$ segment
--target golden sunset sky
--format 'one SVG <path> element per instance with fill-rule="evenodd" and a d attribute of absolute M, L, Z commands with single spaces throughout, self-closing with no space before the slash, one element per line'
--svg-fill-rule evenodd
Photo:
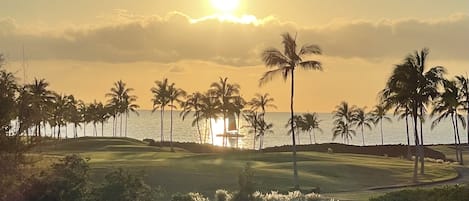
<path fill-rule="evenodd" d="M 144 110 L 152 107 L 150 89 L 156 80 L 166 78 L 188 92 L 207 90 L 211 82 L 217 81 L 219 77 L 228 77 L 231 82 L 240 83 L 243 97 L 250 100 L 256 92 L 269 92 L 274 98 L 279 111 L 288 111 L 290 86 L 279 78 L 262 87 L 258 87 L 258 80 L 267 68 L 261 63 L 260 54 L 265 48 L 272 47 L 281 48 L 281 33 L 288 32 L 298 35 L 298 44 L 310 43 L 319 45 L 323 50 L 324 55 L 311 57 L 321 61 L 325 71 L 297 71 L 295 105 L 297 111 L 330 112 L 342 101 L 369 108 L 376 104 L 378 91 L 382 89 L 394 65 L 400 62 L 407 54 L 424 47 L 430 47 L 429 66 L 444 65 L 451 76 L 469 71 L 469 1 L 465 0 L 327 0 L 239 0 L 238 5 L 230 6 L 233 2 L 214 2 L 210 0 L 80 0 L 0 0 L 0 51 L 7 59 L 6 67 L 17 75 L 23 83 L 22 59 L 22 49 L 24 45 L 26 66 L 26 83 L 35 78 L 44 78 L 50 82 L 52 89 L 60 93 L 71 94 L 87 102 L 95 100 L 105 101 L 104 95 L 116 80 L 123 79 L 138 97 L 138 103 Z"/>

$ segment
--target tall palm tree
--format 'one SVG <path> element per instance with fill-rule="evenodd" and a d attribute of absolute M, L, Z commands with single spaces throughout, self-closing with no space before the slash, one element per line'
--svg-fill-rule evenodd
<path fill-rule="evenodd" d="M 3 58 L 2 54 L 0 54 L 0 106 L 1 104 L 0 111 L 0 136 L 9 132 L 11 128 L 10 124 L 13 119 L 17 116 L 17 110 L 16 112 L 17 107 L 16 100 L 17 91 L 19 87 L 17 84 L 16 79 L 13 73 L 8 72 L 2 68 Z"/>
<path fill-rule="evenodd" d="M 97 116 L 97 120 L 100 122 L 101 126 L 101 136 L 104 136 L 104 124 L 111 116 L 111 115 L 108 108 L 101 102 L 99 102 L 96 104 Z"/>
<path fill-rule="evenodd" d="M 438 98 L 434 102 L 434 108 L 430 116 L 439 115 L 432 123 L 432 129 L 441 122 L 441 120 L 445 119 L 449 117 L 451 118 L 453 129 L 455 143 L 456 157 L 459 162 L 463 165 L 463 161 L 462 152 L 460 146 L 460 139 L 458 125 L 458 119 L 461 120 L 463 127 L 465 127 L 464 116 L 458 113 L 459 108 L 464 107 L 464 102 L 459 100 L 460 96 L 460 91 L 456 85 L 456 81 L 444 81 L 444 90 Z"/>
<path fill-rule="evenodd" d="M 140 106 L 134 103 L 137 99 L 137 96 L 133 95 L 130 95 L 129 92 L 133 90 L 129 90 L 128 93 L 124 94 L 122 102 L 122 106 L 125 116 L 125 129 L 124 136 L 127 137 L 127 131 L 128 119 L 129 115 L 131 112 L 137 115 L 139 115 L 138 111 L 137 110 L 139 107 Z"/>
<path fill-rule="evenodd" d="M 127 88 L 126 83 L 121 80 L 120 80 L 116 82 L 115 82 L 113 87 L 111 88 L 109 93 L 106 94 L 106 97 L 109 97 L 110 99 L 108 103 L 114 106 L 118 115 L 119 115 L 120 121 L 119 134 L 122 138 L 123 120 L 123 116 L 121 116 L 129 110 L 128 106 L 131 105 L 131 102 L 135 101 L 136 97 L 128 94 L 134 90 L 133 88 Z"/>
<path fill-rule="evenodd" d="M 219 99 L 220 103 L 221 103 L 221 107 L 223 119 L 223 146 L 226 146 L 227 142 L 227 131 L 226 120 L 232 103 L 235 99 L 235 98 L 239 96 L 239 91 L 240 87 L 238 84 L 234 83 L 235 84 L 228 83 L 228 78 L 226 77 L 224 78 L 220 77 L 218 82 L 213 82 L 210 86 L 210 93 Z"/>
<path fill-rule="evenodd" d="M 202 107 L 202 100 L 201 100 L 203 96 L 200 92 L 196 92 L 191 94 L 186 97 L 186 101 L 182 103 L 181 108 L 182 106 L 182 110 L 180 114 L 183 120 L 187 117 L 187 115 L 193 112 L 193 116 L 194 118 L 192 122 L 192 126 L 196 126 L 200 143 L 202 144 L 204 143 L 204 139 L 201 132 L 200 128 L 200 124 L 199 124 L 201 112 L 200 110 Z"/>
<path fill-rule="evenodd" d="M 466 125 L 469 125 L 469 83 L 469 78 L 465 77 L 461 75 L 457 76 L 456 77 L 456 84 L 460 91 L 460 99 L 463 101 L 464 105 L 463 107 L 466 112 Z M 467 132 L 467 142 L 469 145 L 469 126 L 468 127 L 466 130 Z"/>
<path fill-rule="evenodd" d="M 317 130 L 321 132 L 322 132 L 322 129 L 319 127 L 321 120 L 319 120 L 318 115 L 317 113 L 306 113 L 302 115 L 303 119 L 303 125 L 301 129 L 306 132 L 308 132 L 310 140 L 310 144 L 313 144 L 313 141 L 311 137 L 311 132 L 313 135 L 315 145 L 317 143 L 316 138 L 315 132 L 313 131 Z"/>
<path fill-rule="evenodd" d="M 235 114 L 237 119 L 237 126 L 236 128 L 238 132 L 236 134 L 236 148 L 240 147 L 239 146 L 239 140 L 240 132 L 239 134 L 240 128 L 240 118 L 243 110 L 246 104 L 247 104 L 244 98 L 240 96 L 238 96 L 234 98 L 234 99 L 229 110 L 229 112 Z M 261 137 L 263 137 L 262 135 Z"/>
<path fill-rule="evenodd" d="M 312 54 L 322 54 L 319 46 L 310 44 L 302 46 L 298 52 L 297 51 L 296 36 L 292 37 L 289 33 L 282 34 L 282 41 L 284 48 L 284 52 L 274 48 L 270 48 L 263 51 L 262 55 L 262 59 L 267 67 L 271 68 L 276 67 L 276 69 L 270 70 L 265 73 L 260 80 L 261 85 L 271 80 L 276 76 L 281 75 L 285 81 L 291 75 L 291 89 L 290 104 L 291 120 L 294 116 L 294 108 L 293 104 L 294 94 L 294 74 L 296 67 L 307 70 L 321 70 L 322 68 L 319 61 L 309 60 L 303 60 L 303 57 Z M 295 188 L 299 188 L 297 163 L 296 158 L 296 146 L 295 135 L 293 132 L 292 137 L 293 168 L 293 182 Z M 293 122 L 291 124 L 291 129 L 294 133 Z"/>
<path fill-rule="evenodd" d="M 214 145 L 214 138 L 215 138 L 212 127 L 212 120 L 214 120 L 218 119 L 220 113 L 222 112 L 220 100 L 214 97 L 213 96 L 210 92 L 206 92 L 201 98 L 200 118 L 204 118 L 209 125 L 211 137 L 212 145 Z M 207 128 L 207 124 L 206 122 L 206 126 Z"/>
<path fill-rule="evenodd" d="M 36 136 L 41 136 L 41 122 L 45 122 L 48 117 L 47 116 L 48 112 L 46 111 L 51 108 L 48 106 L 52 105 L 52 104 L 54 97 L 52 91 L 48 90 L 49 83 L 44 80 L 46 79 L 39 79 L 35 78 L 32 84 L 26 85 L 29 89 L 28 91 L 31 93 L 32 97 L 32 108 L 34 112 L 32 116 L 32 118 L 35 124 L 36 130 Z"/>
<path fill-rule="evenodd" d="M 83 122 L 83 136 L 86 136 L 86 127 L 87 123 L 91 122 L 90 114 L 88 105 L 87 105 L 83 102 L 79 102 L 79 110 L 78 108 L 81 117 L 80 120 L 82 124 Z"/>
<path fill-rule="evenodd" d="M 350 127 L 352 127 L 354 111 L 356 110 L 356 106 L 349 106 L 349 104 L 348 103 L 343 101 L 337 106 L 335 111 L 333 111 L 333 115 L 335 127 L 333 129 L 333 141 L 338 135 L 342 136 L 344 143 L 348 144 L 350 139 L 352 139 L 352 135 L 355 135 L 355 131 Z"/>
<path fill-rule="evenodd" d="M 364 129 L 365 127 L 371 130 L 371 124 L 375 123 L 374 122 L 374 120 L 369 114 L 365 113 L 365 108 L 356 108 L 353 112 L 352 122 L 356 127 L 361 129 L 362 138 L 362 142 L 363 146 L 365 146 Z"/>
<path fill-rule="evenodd" d="M 394 112 L 395 117 L 397 115 L 399 119 L 405 119 L 406 129 L 407 148 L 407 158 L 410 159 L 411 159 L 412 155 L 411 150 L 410 136 L 409 131 L 409 122 L 408 117 L 412 115 L 411 114 L 409 106 L 405 106 L 403 107 L 396 107 L 396 108 Z"/>
<path fill-rule="evenodd" d="M 152 103 L 153 101 L 153 108 L 152 112 L 154 112 L 159 109 L 160 111 L 160 125 L 161 133 L 160 131 L 161 142 L 165 141 L 164 140 L 164 132 L 163 134 L 164 128 L 163 122 L 164 118 L 164 111 L 166 106 L 170 103 L 168 91 L 168 79 L 166 78 L 162 80 L 164 81 L 155 81 L 156 86 L 152 87 L 151 91 L 153 94 Z"/>
<path fill-rule="evenodd" d="M 176 108 L 175 102 L 176 104 L 177 102 L 180 106 L 183 101 L 182 98 L 184 98 L 186 96 L 186 92 L 184 90 L 175 87 L 175 83 L 173 83 L 168 86 L 168 96 L 170 104 L 169 103 L 170 109 L 170 147 L 172 152 L 174 151 L 172 142 L 173 140 L 173 109 Z"/>
<path fill-rule="evenodd" d="M 417 125 L 417 121 L 420 117 L 420 124 L 423 120 L 422 117 L 426 105 L 433 99 L 439 95 L 437 89 L 441 86 L 444 75 L 446 71 L 443 67 L 439 66 L 433 67 L 426 71 L 426 59 L 430 50 L 425 48 L 418 52 L 416 52 L 407 56 L 403 63 L 396 65 L 391 75 L 386 84 L 385 88 L 381 93 L 381 99 L 389 105 L 397 107 L 409 104 L 413 120 L 414 135 L 416 147 L 418 147 L 419 154 L 415 155 L 413 181 L 416 182 L 417 178 L 418 163 L 419 159 L 421 164 L 420 173 L 424 175 L 424 163 L 423 140 L 419 140 Z M 424 136 L 420 131 L 420 138 Z"/>
<path fill-rule="evenodd" d="M 380 126 L 380 130 L 381 138 L 382 145 L 384 145 L 383 126 L 383 120 L 385 120 L 389 122 L 392 122 L 392 120 L 390 117 L 386 116 L 387 108 L 383 105 L 376 105 L 370 113 L 372 120 L 373 118 L 373 122 L 376 126 L 379 122 Z"/>

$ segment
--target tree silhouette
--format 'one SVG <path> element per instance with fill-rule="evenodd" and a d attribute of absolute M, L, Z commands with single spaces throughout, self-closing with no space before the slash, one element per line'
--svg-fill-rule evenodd
<path fill-rule="evenodd" d="M 183 102 L 182 97 L 183 99 L 186 95 L 186 93 L 184 90 L 175 87 L 175 83 L 173 83 L 168 86 L 168 94 L 170 110 L 170 147 L 172 152 L 174 151 L 172 141 L 173 143 L 173 109 L 176 108 L 175 103 L 181 104 Z"/>
<path fill-rule="evenodd" d="M 290 108 L 290 118 L 293 119 L 294 113 L 294 74 L 296 67 L 307 70 L 321 70 L 322 68 L 319 61 L 309 60 L 304 61 L 302 57 L 312 54 L 322 54 L 319 46 L 310 44 L 302 46 L 298 53 L 297 50 L 296 38 L 292 37 L 289 33 L 282 34 L 282 41 L 284 48 L 283 54 L 280 50 L 274 48 L 270 48 L 263 51 L 262 56 L 263 61 L 268 68 L 276 67 L 276 69 L 270 70 L 265 73 L 260 80 L 261 85 L 273 79 L 273 77 L 281 75 L 285 81 L 291 75 L 291 85 Z M 296 146 L 295 135 L 293 132 L 292 137 L 293 168 L 293 182 L 295 188 L 299 188 L 298 177 L 298 171 L 296 157 Z M 291 124 L 291 129 L 294 133 L 293 121 Z"/>
<path fill-rule="evenodd" d="M 387 108 L 383 105 L 376 105 L 370 113 L 372 117 L 371 117 L 373 120 L 373 122 L 376 126 L 379 122 L 380 126 L 381 140 L 383 146 L 384 144 L 383 125 L 383 120 L 390 122 L 393 120 L 391 118 L 386 116 L 386 114 Z"/>
<path fill-rule="evenodd" d="M 302 117 L 303 121 L 302 126 L 300 129 L 305 132 L 308 132 L 310 140 L 310 144 L 314 144 L 313 143 L 311 136 L 311 132 L 313 135 L 315 144 L 317 143 L 316 138 L 315 132 L 313 131 L 317 130 L 321 132 L 323 132 L 319 125 L 321 121 L 320 119 L 319 121 L 318 114 L 316 113 L 306 113 L 302 115 Z"/>
<path fill-rule="evenodd" d="M 152 112 L 154 112 L 159 109 L 160 109 L 160 125 L 161 133 L 160 131 L 161 142 L 165 141 L 164 140 L 164 131 L 163 127 L 164 127 L 163 123 L 164 117 L 164 111 L 166 106 L 170 103 L 168 91 L 168 79 L 166 78 L 162 80 L 164 81 L 155 81 L 156 86 L 151 88 L 151 92 L 153 93 L 152 103 L 153 101 L 153 108 Z"/>

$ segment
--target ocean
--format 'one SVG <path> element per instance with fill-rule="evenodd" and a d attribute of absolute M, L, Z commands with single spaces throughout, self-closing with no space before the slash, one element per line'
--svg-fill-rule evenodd
<path fill-rule="evenodd" d="M 128 119 L 127 130 L 127 137 L 138 139 L 148 139 L 160 140 L 160 111 L 153 112 L 146 110 L 141 110 L 138 115 L 131 113 Z M 265 134 L 263 147 L 271 147 L 291 144 L 291 136 L 287 134 L 288 129 L 285 126 L 290 116 L 289 112 L 268 112 L 265 116 L 265 120 L 273 124 L 273 134 Z M 427 118 L 424 124 L 424 144 L 447 144 L 454 143 L 454 138 L 452 125 L 449 119 L 442 121 L 438 126 L 433 129 L 430 128 L 432 120 Z M 196 127 L 192 125 L 192 116 L 188 115 L 184 122 L 179 115 L 179 111 L 173 111 L 173 141 L 186 142 L 199 142 L 199 138 Z M 383 121 L 384 144 L 407 144 L 405 121 L 392 117 L 392 122 Z M 332 138 L 333 119 L 331 113 L 319 113 L 320 127 L 323 132 L 316 131 L 316 143 L 327 143 L 334 142 L 341 143 L 344 141 L 339 137 L 334 140 Z M 239 134 L 244 136 L 238 138 L 239 142 L 238 146 L 245 148 L 252 149 L 254 140 L 253 134 L 248 132 L 249 128 L 246 127 L 246 122 L 241 118 L 241 128 Z M 371 130 L 365 128 L 364 132 L 366 145 L 381 145 L 381 139 L 379 123 L 377 126 L 373 126 Z M 166 110 L 164 122 L 164 134 L 165 140 L 169 140 L 170 120 L 170 112 Z M 307 133 L 300 133 L 296 144 L 309 144 L 314 142 Z M 356 134 L 349 143 L 356 145 L 362 145 L 361 129 L 356 129 Z M 112 136 L 112 118 L 104 126 L 104 136 Z M 68 138 L 74 135 L 72 133 L 73 130 L 72 125 L 67 125 L 68 129 L 62 128 L 61 132 L 63 137 L 67 131 Z M 467 143 L 467 137 L 466 130 L 460 127 L 461 143 Z M 86 129 L 86 136 L 93 136 L 93 124 L 87 124 Z M 223 123 L 212 121 L 214 129 L 223 130 Z M 215 137 L 214 142 L 217 146 L 222 144 L 222 137 Z M 101 125 L 97 124 L 97 135 L 101 137 Z M 85 136 L 82 127 L 78 129 L 78 136 Z M 120 136 L 119 119 L 117 119 L 117 136 Z M 201 131 L 204 132 L 205 128 L 205 122 L 200 122 Z M 122 136 L 125 136 L 125 126 L 122 127 Z M 230 143 L 235 146 L 235 138 L 233 138 Z M 52 129 L 48 128 L 45 132 L 50 133 Z M 207 143 L 211 143 L 211 139 L 207 139 Z M 255 148 L 259 146 L 257 139 Z M 411 134 L 411 144 L 413 141 L 412 132 Z"/>

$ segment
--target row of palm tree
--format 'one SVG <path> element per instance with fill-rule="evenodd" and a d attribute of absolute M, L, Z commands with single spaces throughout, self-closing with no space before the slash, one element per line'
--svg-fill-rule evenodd
<path fill-rule="evenodd" d="M 293 121 L 293 131 L 291 128 L 288 130 L 288 134 L 291 135 L 295 132 L 297 136 L 296 135 L 296 139 L 298 139 L 298 144 L 301 144 L 299 134 L 302 132 L 308 133 L 310 141 L 309 145 L 310 144 L 313 144 L 313 138 L 314 140 L 314 144 L 317 144 L 315 132 L 315 130 L 318 130 L 319 132 L 323 132 L 321 128 L 319 127 L 321 120 L 319 120 L 318 115 L 317 113 L 305 113 L 301 115 L 294 115 L 292 120 L 291 118 L 290 118 L 285 126 L 285 127 L 289 128 L 291 124 Z"/>
<path fill-rule="evenodd" d="M 427 117 L 429 107 L 433 108 L 429 116 L 438 116 L 432 123 L 432 129 L 444 119 L 450 118 L 452 124 L 455 143 L 456 156 L 458 161 L 462 164 L 461 138 L 459 132 L 459 123 L 463 127 L 465 127 L 469 118 L 464 121 L 464 117 L 461 112 L 466 110 L 466 115 L 469 115 L 468 108 L 469 103 L 468 80 L 465 76 L 457 76 L 452 80 L 445 79 L 446 69 L 441 66 L 436 66 L 427 70 L 426 66 L 429 50 L 425 48 L 407 56 L 402 63 L 396 65 L 384 88 L 380 93 L 381 102 L 388 107 L 394 107 L 394 114 L 406 119 L 406 130 L 408 143 L 410 146 L 409 126 L 408 119 L 412 118 L 412 124 L 415 147 L 417 148 L 417 153 L 415 154 L 413 180 L 417 181 L 419 161 L 420 161 L 420 174 L 424 175 L 424 151 L 423 147 L 424 143 L 423 123 Z"/>
<path fill-rule="evenodd" d="M 382 105 L 378 105 L 374 107 L 371 111 L 367 113 L 365 112 L 366 108 L 360 108 L 355 105 L 351 106 L 346 102 L 341 102 L 336 108 L 333 112 L 334 123 L 333 134 L 333 140 L 339 136 L 343 139 L 345 144 L 349 144 L 352 137 L 356 135 L 356 129 L 360 129 L 362 138 L 362 145 L 366 145 L 364 132 L 365 128 L 371 130 L 373 125 L 377 126 L 379 123 L 380 127 L 381 139 L 381 144 L 384 145 L 383 124 L 383 119 L 390 122 L 392 121 L 390 117 L 386 116 L 387 108 Z"/>
<path fill-rule="evenodd" d="M 111 98 L 106 105 L 100 102 L 94 102 L 87 104 L 71 95 L 60 94 L 49 89 L 49 83 L 44 79 L 34 79 L 32 83 L 21 85 L 16 82 L 16 78 L 11 74 L 7 73 L 9 77 L 5 77 L 9 83 L 8 90 L 12 95 L 12 105 L 8 106 L 14 110 L 9 116 L 15 118 L 8 118 L 8 126 L 12 120 L 16 120 L 16 135 L 24 134 L 27 136 L 33 135 L 39 137 L 47 135 L 47 124 L 50 128 L 50 137 L 62 138 L 62 128 L 65 128 L 65 137 L 68 137 L 68 125 L 72 123 L 73 129 L 73 136 L 78 138 L 78 127 L 83 126 L 83 135 L 86 136 L 86 126 L 89 122 L 93 124 L 93 135 L 97 137 L 97 124 L 101 124 L 101 135 L 104 135 L 104 124 L 109 118 L 118 116 L 122 118 L 125 113 L 126 119 L 130 112 L 135 112 L 139 105 L 135 105 L 136 97 L 129 94 L 132 89 L 126 87 L 124 82 L 120 81 L 115 83 L 115 87 L 111 89 L 111 93 L 106 94 Z M 115 136 L 115 126 L 113 123 L 113 136 Z M 127 132 L 127 122 L 125 125 L 125 136 Z M 2 70 L 2 74 L 7 72 Z M 121 130 L 120 135 L 123 135 Z M 122 123 L 120 128 L 122 129 Z"/>

